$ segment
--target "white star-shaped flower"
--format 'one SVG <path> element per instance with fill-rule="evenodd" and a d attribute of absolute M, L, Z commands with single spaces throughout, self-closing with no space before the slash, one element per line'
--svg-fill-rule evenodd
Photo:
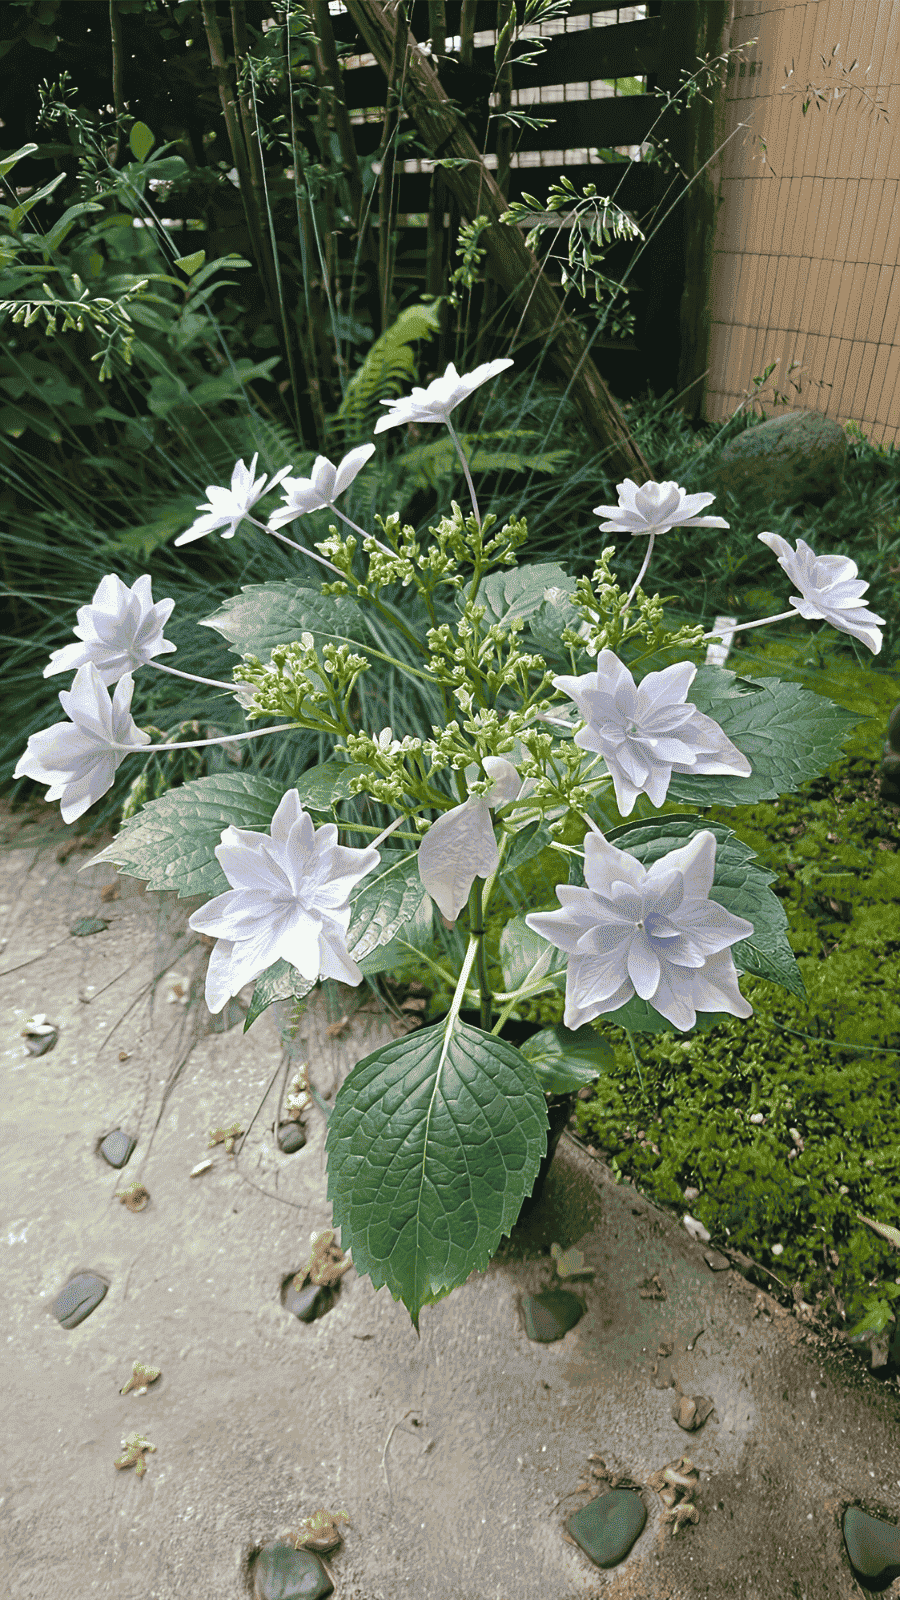
<path fill-rule="evenodd" d="M 853 636 L 866 645 L 874 655 L 882 648 L 882 636 L 877 624 L 884 625 L 885 619 L 869 611 L 860 602 L 870 584 L 858 578 L 858 566 L 852 559 L 838 555 L 817 556 L 802 538 L 798 538 L 796 553 L 785 539 L 773 532 L 763 532 L 757 536 L 773 550 L 781 567 L 800 591 L 800 596 L 790 596 L 790 602 L 806 620 L 825 620 L 837 629 Z"/>
<path fill-rule="evenodd" d="M 150 575 L 142 575 L 130 589 L 116 575 L 108 574 L 100 582 L 90 604 L 79 608 L 74 632 L 82 642 L 68 645 L 54 651 L 43 673 L 44 678 L 94 662 L 106 687 L 117 682 L 127 672 L 133 672 L 157 655 L 174 651 L 176 647 L 163 638 L 163 628 L 175 605 L 173 598 L 153 604 Z"/>
<path fill-rule="evenodd" d="M 614 1013 L 637 993 L 681 1032 L 694 1027 L 697 1012 L 727 1012 L 742 1019 L 752 1015 L 752 1008 L 741 994 L 729 946 L 753 933 L 753 925 L 708 899 L 715 873 L 716 836 L 704 829 L 687 844 L 666 854 L 647 868 L 594 831 L 585 836 L 585 888 L 557 885 L 561 910 L 526 915 L 527 926 L 568 955 L 564 1025 L 574 1030 L 603 1014 Z"/>
<path fill-rule="evenodd" d="M 376 434 L 395 426 L 410 422 L 446 423 L 452 410 L 470 395 L 474 390 L 514 364 L 512 358 L 501 358 L 494 361 L 481 364 L 470 373 L 459 375 L 453 362 L 449 364 L 443 376 L 435 379 L 425 388 L 414 386 L 411 395 L 395 399 L 383 400 L 379 403 L 389 408 L 389 413 L 377 422 L 374 430 Z"/>
<path fill-rule="evenodd" d="M 253 456 L 249 469 L 241 459 L 235 464 L 230 487 L 208 486 L 206 490 L 208 501 L 197 508 L 206 514 L 197 518 L 190 528 L 176 538 L 175 545 L 179 546 L 220 529 L 222 539 L 233 538 L 241 520 L 248 515 L 259 499 L 277 485 L 292 470 L 290 465 L 279 470 L 268 483 L 266 475 L 254 480 L 258 453 Z"/>
<path fill-rule="evenodd" d="M 331 505 L 350 485 L 377 449 L 372 443 L 355 449 L 348 453 L 336 468 L 325 456 L 317 455 L 310 478 L 286 478 L 282 484 L 285 503 L 270 515 L 268 525 L 271 530 L 276 530 L 302 515 Z"/>
<path fill-rule="evenodd" d="M 601 754 L 613 780 L 618 808 L 623 818 L 631 814 L 638 793 L 645 793 L 656 808 L 663 805 L 673 773 L 700 775 L 722 774 L 749 777 L 752 765 L 714 721 L 685 699 L 698 668 L 690 662 L 677 663 L 661 671 L 648 673 L 639 685 L 611 650 L 605 649 L 598 653 L 597 670 L 578 677 L 556 676 L 553 684 L 574 701 L 586 725 L 573 736 L 577 746 Z"/>
<path fill-rule="evenodd" d="M 129 712 L 134 684 L 130 673 L 120 679 L 112 699 L 93 661 L 79 667 L 70 690 L 60 692 L 58 699 L 71 721 L 59 722 L 30 736 L 27 746 L 15 769 L 14 777 L 26 776 L 49 786 L 46 801 L 60 800 L 63 822 L 72 823 L 112 787 L 116 771 L 127 753 L 110 747 L 114 744 L 126 744 L 137 750 L 150 742 L 150 735 L 137 728 Z"/>
<path fill-rule="evenodd" d="M 593 508 L 593 514 L 611 519 L 601 524 L 601 531 L 626 532 L 632 535 L 660 534 L 676 527 L 703 527 L 728 528 L 730 523 L 720 517 L 703 517 L 695 514 L 713 502 L 715 495 L 707 493 L 688 495 L 675 481 L 649 482 L 640 488 L 633 480 L 627 478 L 617 486 L 620 504 L 616 507 L 600 506 Z"/>
<path fill-rule="evenodd" d="M 316 830 L 310 817 L 303 809 L 296 788 L 286 792 L 274 815 L 269 835 L 227 826 L 214 853 L 232 887 L 190 916 L 189 927 L 218 941 L 211 952 L 206 981 L 206 1003 L 211 1013 L 220 1012 L 227 1000 L 279 959 L 287 960 L 305 979 L 334 978 L 355 986 L 364 980 L 362 971 L 347 951 L 346 938 L 350 920 L 349 894 L 357 882 L 380 862 L 380 853 L 373 848 L 361 849 L 339 846 L 337 827 L 329 822 Z"/>

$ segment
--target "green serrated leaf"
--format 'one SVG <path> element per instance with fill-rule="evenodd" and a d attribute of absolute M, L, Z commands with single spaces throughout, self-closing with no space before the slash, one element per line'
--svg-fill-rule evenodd
<path fill-rule="evenodd" d="M 777 983 L 803 1000 L 809 999 L 789 942 L 787 918 L 783 905 L 768 886 L 777 875 L 758 864 L 756 853 L 726 826 L 697 816 L 674 813 L 651 819 L 627 823 L 608 831 L 605 837 L 619 849 L 625 850 L 647 867 L 671 850 L 682 847 L 700 830 L 710 830 L 716 838 L 715 876 L 710 899 L 753 924 L 754 934 L 730 947 L 736 968 Z M 609 1020 L 638 1028 L 620 1012 L 606 1014 Z M 629 1016 L 638 1014 L 646 1002 L 638 1002 L 636 997 L 628 1003 Z M 661 1019 L 664 1029 L 671 1026 Z"/>
<path fill-rule="evenodd" d="M 421 1307 L 439 1300 L 477 1271 L 484 1270 L 504 1234 L 509 1233 L 535 1180 L 546 1145 L 546 1103 L 533 1069 L 511 1044 L 450 1018 L 379 1049 L 355 1066 L 339 1090 L 327 1131 L 328 1195 L 344 1249 L 351 1248 L 355 1268 L 406 1305 L 417 1332 Z"/>
<path fill-rule="evenodd" d="M 267 583 L 242 587 L 241 595 L 230 598 L 209 618 L 202 620 L 201 625 L 215 629 L 227 639 L 232 652 L 238 655 L 254 655 L 264 662 L 276 646 L 298 641 L 305 630 L 311 632 L 318 644 L 345 641 L 356 644 L 365 640 L 364 622 L 356 602 L 345 596 L 323 596 L 316 591 L 286 582 L 272 581 Z"/>
<path fill-rule="evenodd" d="M 589 1024 L 575 1031 L 560 1026 L 535 1033 L 522 1044 L 521 1053 L 533 1065 L 543 1092 L 552 1095 L 569 1093 L 595 1081 L 601 1074 L 611 1071 L 615 1064 L 614 1050 Z"/>
<path fill-rule="evenodd" d="M 283 1000 L 305 998 L 315 987 L 315 980 L 307 980 L 285 960 L 278 960 L 257 978 L 250 1006 L 242 1030 L 245 1034 L 256 1019 L 272 1004 Z"/>
<path fill-rule="evenodd" d="M 517 871 L 551 843 L 551 835 L 549 829 L 540 819 L 536 819 L 522 827 L 514 836 L 503 861 L 503 873 Z"/>
<path fill-rule="evenodd" d="M 307 769 L 294 783 L 303 806 L 310 810 L 327 813 L 332 810 L 336 801 L 350 797 L 352 780 L 367 768 L 360 764 L 332 759 L 315 767 Z"/>
<path fill-rule="evenodd" d="M 860 721 L 859 716 L 800 686 L 774 678 L 756 679 L 756 693 L 736 693 L 729 682 L 735 675 L 713 666 L 700 667 L 688 693 L 688 701 L 719 724 L 725 734 L 749 760 L 753 769 L 750 777 L 672 775 L 667 797 L 670 801 L 706 806 L 731 806 L 755 804 L 792 793 L 810 779 L 823 773 L 841 754 L 846 733 Z"/>
<path fill-rule="evenodd" d="M 492 573 L 482 583 L 478 592 L 478 603 L 486 606 L 485 626 L 512 616 L 528 618 L 537 613 L 544 603 L 549 589 L 559 590 L 566 594 L 574 593 L 574 579 L 556 562 L 532 564 Z"/>
<path fill-rule="evenodd" d="M 138 162 L 143 162 L 155 146 L 155 138 L 150 128 L 143 121 L 136 121 L 132 126 L 129 136 L 129 145 L 132 153 Z"/>
<path fill-rule="evenodd" d="M 428 906 L 428 927 L 432 926 L 431 902 L 421 882 L 415 852 L 385 850 L 380 865 L 362 879 L 350 897 L 351 920 L 348 932 L 348 948 L 353 958 L 368 974 L 385 969 L 378 959 L 397 933 L 418 916 L 424 901 Z"/>
<path fill-rule="evenodd" d="M 577 630 L 581 625 L 583 619 L 576 610 L 570 598 L 574 588 L 571 578 L 567 588 L 552 585 L 545 591 L 542 603 L 536 611 L 528 617 L 527 624 L 530 640 L 545 654 L 568 661 L 568 651 L 561 641 L 563 630 L 567 628 Z"/>
<path fill-rule="evenodd" d="M 268 832 L 275 812 L 284 794 L 283 787 L 246 772 L 215 774 L 189 782 L 148 803 L 124 825 L 116 839 L 86 865 L 110 860 L 128 875 L 146 879 L 148 890 L 175 890 L 180 898 L 202 896 L 208 900 L 231 887 L 214 854 L 224 828 L 230 824 L 253 831 Z"/>

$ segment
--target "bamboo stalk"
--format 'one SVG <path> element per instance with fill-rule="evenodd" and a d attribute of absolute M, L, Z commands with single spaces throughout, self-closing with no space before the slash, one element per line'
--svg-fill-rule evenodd
<path fill-rule="evenodd" d="M 591 436 L 609 452 L 611 472 L 647 481 L 656 476 L 629 432 L 625 417 L 592 360 L 581 328 L 565 309 L 556 291 L 546 282 L 539 263 L 515 227 L 501 226 L 498 219 L 506 209 L 504 198 L 463 123 L 451 106 L 434 70 L 416 46 L 416 39 L 409 33 L 405 87 L 405 105 L 427 146 L 434 152 L 440 149 L 473 165 L 444 170 L 444 179 L 465 214 L 473 218 L 479 211 L 490 219 L 482 238 L 491 271 L 519 311 L 530 337 L 541 338 L 548 346 L 548 355 L 571 386 L 571 395 Z M 360 36 L 386 74 L 391 70 L 397 29 L 396 20 L 383 0 L 344 0 Z"/>
<path fill-rule="evenodd" d="M 449 197 L 442 181 L 440 169 L 433 169 L 431 176 L 426 242 L 426 292 L 437 296 L 444 295 L 447 290 L 444 217 L 446 213 Z M 429 0 L 429 24 L 433 59 L 437 62 L 444 55 L 446 48 L 446 17 L 445 0 Z"/>
<path fill-rule="evenodd" d="M 200 0 L 203 22 L 230 148 L 235 166 L 252 252 L 255 258 L 263 292 L 275 325 L 281 329 L 283 348 L 288 365 L 294 401 L 294 421 L 302 439 L 302 428 L 293 352 L 279 293 L 277 269 L 269 244 L 259 200 L 259 191 L 254 189 L 252 161 L 253 141 L 245 138 L 245 130 L 236 112 L 236 91 L 229 72 L 214 0 Z M 236 21 L 233 8 L 232 25 Z"/>
<path fill-rule="evenodd" d="M 325 115 L 337 134 L 341 158 L 341 171 L 347 185 L 356 236 L 355 256 L 346 309 L 352 316 L 355 306 L 354 286 L 357 266 L 361 266 L 365 287 L 363 295 L 374 329 L 378 324 L 380 313 L 380 296 L 377 247 L 370 224 L 353 129 L 344 97 L 341 70 L 327 0 L 314 0 L 315 39 L 314 62 Z M 340 284 L 336 283 L 336 293 L 341 294 Z M 346 364 L 342 355 L 341 360 L 342 371 Z"/>
<path fill-rule="evenodd" d="M 387 78 L 388 93 L 386 98 L 381 147 L 381 171 L 379 179 L 379 269 L 381 300 L 381 330 L 382 334 L 392 319 L 394 246 L 392 232 L 396 209 L 395 167 L 396 163 L 396 136 L 399 126 L 402 86 L 406 68 L 408 21 L 405 5 L 398 0 L 394 22 L 390 63 Z"/>
<path fill-rule="evenodd" d="M 511 110 L 513 87 L 512 53 L 516 24 L 515 0 L 499 0 L 498 11 L 497 42 L 495 48 L 495 81 L 498 98 L 498 113 L 502 115 Z M 508 202 L 513 138 L 513 125 L 501 119 L 498 123 L 497 144 L 497 187 Z M 484 342 L 497 313 L 498 290 L 496 280 L 490 276 L 485 281 L 476 353 L 476 365 L 482 361 Z"/>

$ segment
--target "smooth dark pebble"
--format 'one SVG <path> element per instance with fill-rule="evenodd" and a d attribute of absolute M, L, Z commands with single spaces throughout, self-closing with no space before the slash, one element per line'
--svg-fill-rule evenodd
<path fill-rule="evenodd" d="M 333 1594 L 334 1587 L 319 1557 L 313 1552 L 305 1549 L 295 1550 L 290 1544 L 276 1543 L 261 1550 L 255 1564 L 254 1575 L 254 1600 L 318 1600 Z"/>
<path fill-rule="evenodd" d="M 881 1578 L 891 1581 L 900 1574 L 900 1527 L 869 1515 L 856 1506 L 848 1506 L 843 1519 L 843 1535 L 852 1566 L 862 1577 Z"/>
<path fill-rule="evenodd" d="M 566 1290 L 549 1290 L 537 1295 L 526 1295 L 521 1299 L 526 1333 L 529 1339 L 535 1342 L 553 1342 L 563 1337 L 584 1315 L 584 1305 L 576 1295 Z"/>
<path fill-rule="evenodd" d="M 77 937 L 90 935 L 107 929 L 109 925 L 108 919 L 100 918 L 84 917 L 75 922 L 70 929 L 70 935 Z"/>
<path fill-rule="evenodd" d="M 136 1142 L 121 1130 L 117 1130 L 106 1136 L 100 1147 L 100 1153 L 109 1164 L 116 1168 L 120 1168 L 126 1164 L 134 1150 Z"/>
<path fill-rule="evenodd" d="M 67 1283 L 57 1296 L 52 1305 L 52 1312 L 63 1328 L 72 1329 L 88 1317 L 101 1302 L 107 1293 L 108 1285 L 93 1272 L 78 1273 Z"/>
<path fill-rule="evenodd" d="M 617 1565 L 627 1555 L 644 1526 L 647 1514 L 640 1496 L 633 1491 L 614 1490 L 595 1499 L 569 1517 L 566 1522 L 567 1530 L 581 1548 L 597 1566 L 607 1568 Z"/>
<path fill-rule="evenodd" d="M 328 1307 L 330 1300 L 330 1291 L 325 1286 L 308 1283 L 300 1291 L 289 1285 L 283 1296 L 282 1303 L 285 1309 L 302 1321 L 307 1323 L 311 1322 Z"/>
<path fill-rule="evenodd" d="M 295 1121 L 291 1121 L 280 1124 L 278 1134 L 278 1147 L 285 1153 L 295 1153 L 305 1146 L 306 1142 L 305 1133 L 300 1123 Z"/>

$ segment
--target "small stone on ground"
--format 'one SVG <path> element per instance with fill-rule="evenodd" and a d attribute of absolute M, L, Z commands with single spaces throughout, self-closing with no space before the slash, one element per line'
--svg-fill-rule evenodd
<path fill-rule="evenodd" d="M 608 1568 L 619 1564 L 629 1552 L 645 1524 L 647 1513 L 640 1496 L 631 1490 L 613 1490 L 595 1499 L 569 1517 L 566 1522 L 567 1531 L 589 1558 L 599 1567 Z"/>
<path fill-rule="evenodd" d="M 333 1594 L 334 1587 L 321 1560 L 315 1553 L 304 1549 L 297 1550 L 287 1543 L 276 1543 L 261 1550 L 257 1559 L 254 1572 L 254 1600 L 320 1600 Z"/>
<path fill-rule="evenodd" d="M 54 1315 L 64 1329 L 72 1329 L 85 1319 L 101 1302 L 107 1293 L 108 1285 L 93 1272 L 78 1273 L 67 1283 L 54 1300 L 52 1308 Z"/>
<path fill-rule="evenodd" d="M 844 1539 L 853 1569 L 861 1576 L 889 1581 L 900 1575 L 900 1527 L 868 1514 L 856 1506 L 849 1506 L 844 1514 L 843 1525 Z"/>
<path fill-rule="evenodd" d="M 527 1337 L 534 1342 L 553 1342 L 561 1338 L 576 1325 L 584 1313 L 584 1305 L 576 1295 L 566 1290 L 549 1290 L 537 1295 L 525 1295 L 521 1301 Z"/>

